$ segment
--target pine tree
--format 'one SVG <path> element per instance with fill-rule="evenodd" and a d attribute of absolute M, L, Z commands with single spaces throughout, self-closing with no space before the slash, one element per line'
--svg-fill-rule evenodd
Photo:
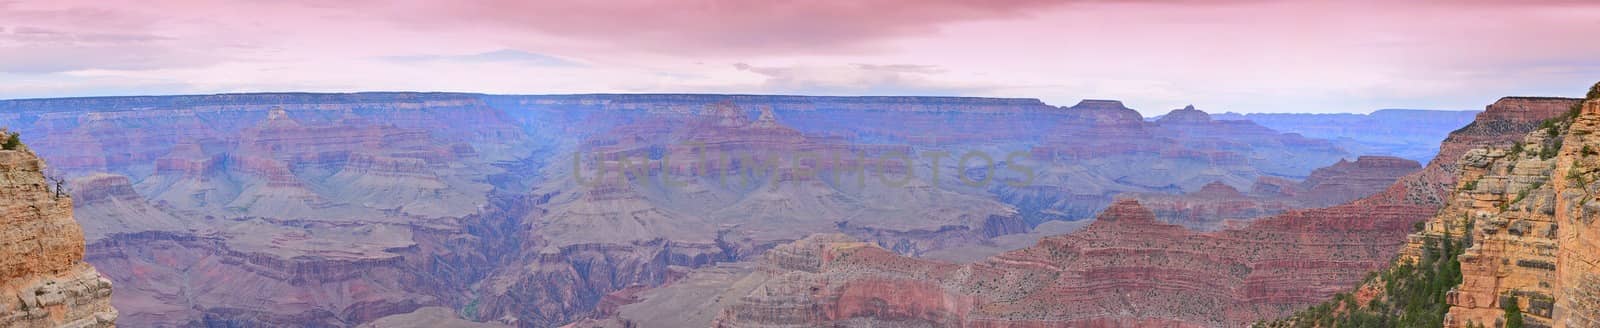
<path fill-rule="evenodd" d="M 1523 328 L 1523 319 L 1521 310 L 1517 300 L 1515 297 L 1509 297 L 1507 302 L 1503 305 L 1503 309 L 1505 312 L 1504 318 L 1506 322 L 1505 328 Z"/>

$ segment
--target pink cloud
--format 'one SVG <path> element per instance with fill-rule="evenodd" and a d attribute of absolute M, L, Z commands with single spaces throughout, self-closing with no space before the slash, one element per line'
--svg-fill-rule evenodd
<path fill-rule="evenodd" d="M 192 92 L 415 90 L 488 91 L 501 93 L 602 92 L 760 92 L 836 94 L 945 94 L 1032 97 L 1069 104 L 1080 98 L 1120 98 L 1137 107 L 1159 109 L 1194 103 L 1203 107 L 1244 111 L 1362 111 L 1385 107 L 1473 108 L 1506 94 L 1561 95 L 1600 76 L 1600 43 L 1590 41 L 1600 26 L 1600 2 L 1574 0 L 1530 1 L 1207 1 L 1071 0 L 943 1 L 887 0 L 855 1 L 472 1 L 230 1 L 154 0 L 141 3 L 31 0 L 0 3 L 0 98 L 99 94 L 103 90 L 133 92 L 152 81 L 178 81 Z"/>
<path fill-rule="evenodd" d="M 1068 2 L 1055 0 L 882 0 L 852 1 L 624 0 L 620 1 L 468 1 L 421 5 L 394 12 L 403 22 L 455 27 L 483 24 L 634 49 L 689 54 L 769 54 L 783 52 L 826 53 L 847 53 L 882 50 L 882 39 L 937 34 L 941 25 L 953 22 L 1024 17 Z"/>
<path fill-rule="evenodd" d="M 761 75 L 764 79 L 760 86 L 761 92 L 774 93 L 847 95 L 903 95 L 907 94 L 930 95 L 950 95 L 973 94 L 996 86 L 983 83 L 949 81 L 938 76 L 946 71 L 940 67 L 925 65 L 895 64 L 884 65 L 858 64 L 827 66 L 796 66 L 766 67 L 740 63 L 733 65 L 736 69 Z"/>

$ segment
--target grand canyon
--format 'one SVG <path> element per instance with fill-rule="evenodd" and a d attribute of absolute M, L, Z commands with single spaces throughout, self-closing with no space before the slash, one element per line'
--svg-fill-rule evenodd
<path fill-rule="evenodd" d="M 1487 175 L 1455 160 L 1507 145 L 1578 103 L 1578 99 L 1505 98 L 1489 106 L 1464 128 L 1440 136 L 1439 155 L 1426 165 L 1397 156 L 1352 153 L 1338 142 L 1273 130 L 1246 120 L 1218 120 L 1190 106 L 1150 120 L 1116 101 L 1092 100 L 1058 108 L 1032 99 L 701 95 L 514 96 L 432 93 L 362 93 L 358 94 L 270 94 L 17 100 L 2 102 L 4 120 L 48 166 L 35 159 L 27 181 L 61 180 L 67 193 L 83 235 L 81 260 L 103 273 L 121 324 L 132 326 L 320 326 L 401 325 L 427 319 L 440 325 L 627 326 L 673 321 L 669 326 L 922 325 L 949 326 L 1235 326 L 1284 317 L 1347 290 L 1400 255 L 1414 226 L 1443 208 L 1495 205 L 1454 196 L 1459 177 Z"/>
<path fill-rule="evenodd" d="M 1470 2 L 833 1 L 777 2 L 678 1 L 317 3 L 152 1 L 141 4 L 0 0 L 0 327 L 446 327 L 593 328 L 674 327 L 1451 327 L 1600 327 L 1600 85 L 1594 57 L 1600 5 L 1580 1 Z"/>

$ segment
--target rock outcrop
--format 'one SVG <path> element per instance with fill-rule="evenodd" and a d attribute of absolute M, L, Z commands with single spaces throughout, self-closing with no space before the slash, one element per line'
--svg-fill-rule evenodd
<path fill-rule="evenodd" d="M 1592 159 L 1597 140 L 1589 136 L 1600 129 L 1600 85 L 1595 85 L 1586 104 L 1581 99 L 1505 97 L 1488 108 L 1475 122 L 1451 135 L 1435 160 L 1418 175 L 1447 183 L 1410 183 L 1405 186 L 1427 197 L 1413 200 L 1443 203 L 1443 208 L 1411 235 L 1395 266 L 1371 279 L 1342 304 L 1325 305 L 1279 322 L 1302 326 L 1363 317 L 1367 320 L 1388 320 L 1398 317 L 1415 325 L 1442 325 L 1446 327 L 1506 326 L 1507 306 L 1513 301 L 1520 308 L 1523 327 L 1594 327 L 1600 310 L 1594 306 L 1594 277 L 1600 274 L 1593 258 L 1592 225 L 1585 223 L 1597 215 L 1586 204 L 1593 203 L 1594 176 L 1600 161 Z M 1440 297 L 1449 304 L 1437 304 Z"/>
<path fill-rule="evenodd" d="M 1414 161 L 1395 157 L 1381 156 L 1361 156 L 1355 161 L 1341 160 L 1333 165 L 1315 170 L 1299 185 L 1297 196 L 1313 206 L 1329 206 L 1346 202 L 1365 197 L 1391 186 L 1398 179 L 1421 169 L 1421 165 Z"/>
<path fill-rule="evenodd" d="M 1596 218 L 1600 218 L 1600 199 L 1595 197 L 1600 177 L 1600 136 L 1600 100 L 1593 96 L 1600 91 L 1597 83 L 1589 101 L 1580 104 L 1571 99 L 1523 98 L 1503 100 L 1495 105 L 1516 110 L 1500 115 L 1509 120 L 1527 121 L 1547 112 L 1549 107 L 1567 106 L 1567 110 L 1508 147 L 1499 145 L 1467 151 L 1458 162 L 1460 181 L 1452 203 L 1428 224 L 1428 229 L 1418 234 L 1407 253 L 1410 257 L 1420 256 L 1427 240 L 1462 238 L 1469 246 L 1459 257 L 1462 280 L 1446 297 L 1451 307 L 1445 321 L 1445 327 L 1466 327 L 1473 324 L 1496 326 L 1504 324 L 1504 305 L 1517 301 L 1525 327 L 1600 327 L 1600 293 L 1600 246 L 1596 242 Z"/>
<path fill-rule="evenodd" d="M 65 187 L 45 179 L 45 163 L 25 148 L 0 150 L 0 327 L 113 327 L 118 313 L 111 305 L 112 283 L 100 275 L 93 266 L 83 261 L 85 249 L 83 233 L 73 216 L 72 206 L 73 198 L 60 189 Z"/>
<path fill-rule="evenodd" d="M 1337 205 L 1384 191 L 1399 179 L 1422 168 L 1417 162 L 1389 156 L 1361 156 L 1355 161 L 1341 160 L 1333 165 L 1315 170 L 1303 181 L 1296 183 L 1279 178 L 1261 177 L 1246 194 L 1220 181 L 1207 184 L 1197 191 L 1177 195 L 1153 193 L 1142 193 L 1130 195 L 1154 211 L 1162 221 L 1181 225 L 1198 230 L 1215 230 L 1227 227 L 1237 227 L 1250 220 L 1294 209 L 1316 208 Z"/>

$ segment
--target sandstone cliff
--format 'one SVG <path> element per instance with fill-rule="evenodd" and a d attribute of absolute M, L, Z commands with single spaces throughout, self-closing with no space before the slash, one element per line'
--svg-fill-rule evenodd
<path fill-rule="evenodd" d="M 118 312 L 111 307 L 111 282 L 103 277 L 91 266 L 83 261 L 85 247 L 83 233 L 73 217 L 72 198 L 59 190 L 63 186 L 47 180 L 44 174 L 45 164 L 25 147 L 0 151 L 0 327 L 112 327 Z"/>
<path fill-rule="evenodd" d="M 1600 84 L 1594 87 L 1587 102 L 1577 99 L 1508 97 L 1490 105 L 1477 121 L 1453 134 L 1430 169 L 1434 175 L 1454 174 L 1450 190 L 1434 190 L 1445 206 L 1412 237 L 1394 266 L 1373 277 L 1352 296 L 1298 315 L 1273 325 L 1318 326 L 1373 324 L 1460 327 L 1502 327 L 1513 302 L 1525 327 L 1596 327 L 1600 313 L 1595 296 L 1600 287 L 1600 267 L 1595 266 L 1594 219 L 1597 215 L 1595 175 L 1600 164 L 1599 139 L 1590 135 L 1600 130 Z"/>
<path fill-rule="evenodd" d="M 1461 158 L 1461 183 L 1456 203 L 1429 223 L 1429 232 L 1455 232 L 1444 236 L 1464 236 L 1470 245 L 1460 257 L 1462 283 L 1447 295 L 1451 307 L 1444 323 L 1448 327 L 1465 327 L 1470 324 L 1497 326 L 1504 323 L 1507 303 L 1516 302 L 1526 327 L 1600 327 L 1600 247 L 1595 222 L 1600 216 L 1600 183 L 1600 135 L 1600 84 L 1596 84 L 1587 102 L 1572 105 L 1572 111 L 1547 123 L 1510 148 L 1474 149 Z M 1423 234 L 1427 237 L 1440 238 L 1439 234 Z"/>

